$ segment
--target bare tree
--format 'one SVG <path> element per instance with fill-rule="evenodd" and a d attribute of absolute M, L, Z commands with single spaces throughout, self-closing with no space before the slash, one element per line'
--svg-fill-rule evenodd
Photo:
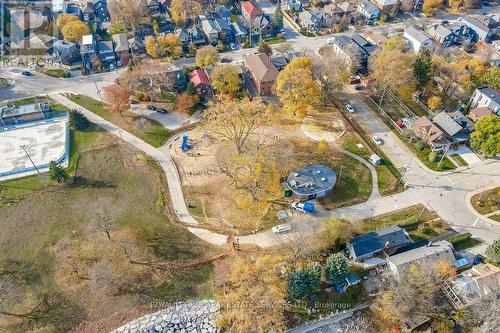
<path fill-rule="evenodd" d="M 267 122 L 268 118 L 266 112 L 265 106 L 258 102 L 246 100 L 241 101 L 237 100 L 224 100 L 209 108 L 205 113 L 205 120 L 209 130 L 214 136 L 232 143 L 236 149 L 238 154 L 242 154 L 248 141 L 256 135 L 256 130 Z"/>

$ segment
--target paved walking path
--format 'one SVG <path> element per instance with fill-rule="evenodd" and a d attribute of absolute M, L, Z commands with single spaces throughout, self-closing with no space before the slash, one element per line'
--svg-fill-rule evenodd
<path fill-rule="evenodd" d="M 128 132 L 123 130 L 117 126 L 92 112 L 73 102 L 61 94 L 55 94 L 51 96 L 59 103 L 68 107 L 68 108 L 78 110 L 84 114 L 90 121 L 108 131 L 115 136 L 122 138 L 123 141 L 128 143 L 147 154 L 156 161 L 162 168 L 166 174 L 170 196 L 176 214 L 179 221 L 195 227 L 198 223 L 189 212 L 186 206 L 178 173 L 174 163 L 170 155 L 164 153 L 158 149 L 143 141 Z M 214 233 L 204 229 L 197 229 L 193 227 L 189 230 L 206 241 L 218 245 L 224 245 L 227 241 L 227 236 Z"/>
<path fill-rule="evenodd" d="M 383 137 L 385 142 L 381 147 L 397 167 L 406 169 L 405 178 L 410 190 L 383 198 L 375 191 L 367 202 L 330 211 L 321 212 L 306 226 L 312 234 L 319 226 L 321 217 L 340 216 L 356 221 L 387 213 L 421 203 L 434 210 L 458 232 L 471 232 L 473 236 L 490 244 L 500 236 L 500 224 L 492 224 L 484 216 L 478 217 L 470 210 L 467 198 L 470 192 L 482 188 L 488 184 L 500 184 L 500 163 L 496 161 L 485 161 L 470 167 L 446 173 L 439 173 L 429 170 L 416 160 L 406 147 L 377 116 L 371 113 L 366 106 L 361 106 L 360 111 L 354 115 L 361 124 L 369 132 Z M 106 120 L 83 108 L 60 94 L 55 94 L 54 99 L 72 109 L 80 110 L 89 120 L 148 154 L 158 162 L 167 176 L 168 186 L 173 206 L 179 220 L 191 226 L 188 230 L 205 241 L 217 245 L 223 245 L 229 240 L 227 236 L 196 227 L 198 223 L 190 214 L 185 203 L 178 171 L 169 153 L 168 144 L 159 149 L 155 148 Z M 270 230 L 259 233 L 238 237 L 237 241 L 243 244 L 252 244 L 262 247 L 271 247 L 294 236 L 292 234 L 274 235 Z M 484 245 L 480 251 L 484 251 Z"/>

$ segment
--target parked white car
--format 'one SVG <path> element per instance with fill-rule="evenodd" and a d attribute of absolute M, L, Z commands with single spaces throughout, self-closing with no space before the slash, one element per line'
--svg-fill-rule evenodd
<path fill-rule="evenodd" d="M 290 224 L 279 224 L 281 225 L 277 225 L 273 227 L 272 228 L 272 232 L 275 233 L 281 233 L 286 232 L 291 230 L 292 228 Z"/>
<path fill-rule="evenodd" d="M 353 108 L 350 104 L 346 104 L 346 106 L 345 106 L 348 112 L 353 113 L 354 113 L 354 109 Z"/>
<path fill-rule="evenodd" d="M 381 145 L 383 144 L 383 140 L 381 138 L 377 136 L 373 136 L 372 139 L 377 145 Z"/>

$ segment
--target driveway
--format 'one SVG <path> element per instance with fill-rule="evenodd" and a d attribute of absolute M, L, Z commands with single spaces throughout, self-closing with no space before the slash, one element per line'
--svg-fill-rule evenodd
<path fill-rule="evenodd" d="M 132 112 L 143 116 L 150 119 L 158 122 L 166 128 L 170 130 L 174 130 L 180 128 L 187 120 L 182 117 L 181 115 L 176 112 L 161 113 L 147 109 L 145 105 L 133 105 L 130 110 Z"/>
<path fill-rule="evenodd" d="M 473 165 L 482 162 L 481 158 L 468 147 L 466 146 L 461 146 L 454 150 L 450 150 L 449 154 L 452 155 L 458 155 L 469 165 Z"/>

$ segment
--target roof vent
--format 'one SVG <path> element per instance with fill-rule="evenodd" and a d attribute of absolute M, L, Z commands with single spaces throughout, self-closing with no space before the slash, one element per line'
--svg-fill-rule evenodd
<path fill-rule="evenodd" d="M 323 182 L 325 182 L 327 179 L 324 177 L 322 177 L 321 180 Z"/>
<path fill-rule="evenodd" d="M 295 172 L 294 175 L 294 177 L 298 177 L 301 175 L 299 173 Z"/>

